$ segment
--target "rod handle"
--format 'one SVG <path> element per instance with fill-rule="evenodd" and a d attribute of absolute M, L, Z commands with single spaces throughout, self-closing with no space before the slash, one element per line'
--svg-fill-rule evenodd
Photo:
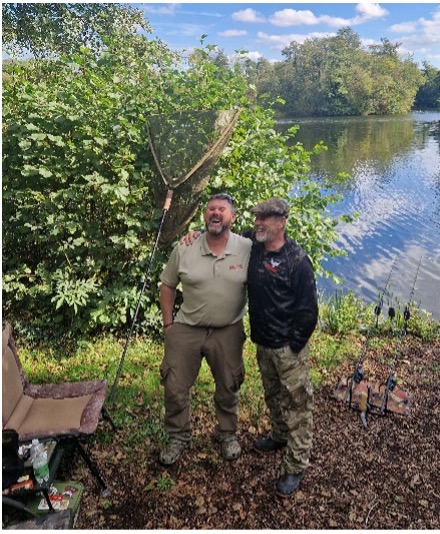
<path fill-rule="evenodd" d="M 173 195 L 173 191 L 172 189 L 168 189 L 164 203 L 163 209 L 164 211 L 168 211 L 170 208 Z"/>

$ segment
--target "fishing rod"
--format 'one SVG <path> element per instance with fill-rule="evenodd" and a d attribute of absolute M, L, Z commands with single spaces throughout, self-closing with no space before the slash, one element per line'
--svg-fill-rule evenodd
<path fill-rule="evenodd" d="M 397 384 L 397 378 L 395 372 L 398 356 L 398 351 L 402 338 L 407 334 L 407 325 L 410 318 L 411 317 L 410 308 L 414 294 L 417 280 L 422 260 L 422 255 L 421 257 L 416 272 L 412 288 L 408 302 L 405 307 L 403 314 L 403 319 L 402 326 L 397 339 L 395 349 L 395 354 L 389 372 L 387 379 L 379 388 L 385 385 L 385 389 L 382 402 L 380 409 L 380 415 L 386 414 L 389 395 L 395 388 Z"/>
<path fill-rule="evenodd" d="M 151 269 L 158 245 L 160 237 L 166 216 L 170 208 L 173 195 L 173 189 L 168 189 L 162 211 L 161 219 L 154 244 L 151 252 L 145 274 L 143 285 L 140 293 L 135 311 L 129 332 L 127 336 L 125 344 L 116 375 L 109 397 L 109 402 L 111 402 L 114 396 L 120 376 L 127 352 L 130 341 L 133 334 L 138 314 L 140 310 L 143 295 L 147 286 Z"/>
<path fill-rule="evenodd" d="M 373 327 L 371 324 L 367 332 L 363 347 L 356 362 L 354 371 L 350 378 L 349 384 L 345 393 L 343 401 L 348 402 L 350 408 L 351 406 L 353 389 L 354 383 L 359 384 L 363 379 L 363 369 L 362 364 L 369 340 Z M 394 259 L 385 285 L 380 292 L 378 302 L 374 309 L 374 314 L 376 318 L 376 329 L 378 326 L 378 322 L 383 306 L 383 302 L 385 291 L 387 291 L 396 262 L 397 258 L 397 253 Z"/>
<path fill-rule="evenodd" d="M 389 330 L 392 335 L 394 333 L 393 322 L 396 321 L 397 323 L 397 316 L 395 307 L 393 305 L 394 297 L 389 295 L 391 294 L 388 291 L 388 318 L 390 326 L 389 325 Z"/>
<path fill-rule="evenodd" d="M 378 303 L 375 307 L 374 311 L 376 318 L 376 328 L 378 328 L 379 317 L 382 311 L 383 306 L 383 302 L 385 291 L 387 292 L 388 298 L 388 304 L 389 302 L 389 293 L 388 289 L 393 270 L 397 259 L 397 254 L 396 254 L 390 271 L 388 277 L 387 281 L 382 291 L 379 295 L 379 299 Z M 389 307 L 388 314 L 391 319 L 395 317 L 395 310 L 393 307 Z"/>

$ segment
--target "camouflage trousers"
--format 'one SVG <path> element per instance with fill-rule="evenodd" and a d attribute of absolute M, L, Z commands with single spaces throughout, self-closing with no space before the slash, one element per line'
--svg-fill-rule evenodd
<path fill-rule="evenodd" d="M 314 406 L 313 391 L 309 376 L 309 346 L 308 344 L 298 353 L 294 353 L 289 346 L 277 349 L 273 349 L 257 345 L 257 357 L 262 379 L 266 404 L 269 408 L 272 428 L 272 438 L 279 441 L 287 441 L 281 471 L 293 474 L 297 474 L 308 467 L 312 442 L 313 410 Z"/>

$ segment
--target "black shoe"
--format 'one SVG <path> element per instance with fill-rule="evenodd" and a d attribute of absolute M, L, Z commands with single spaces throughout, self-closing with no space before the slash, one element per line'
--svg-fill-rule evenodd
<path fill-rule="evenodd" d="M 258 437 L 254 443 L 254 448 L 257 452 L 268 453 L 278 450 L 286 446 L 287 441 L 277 441 L 270 437 Z"/>
<path fill-rule="evenodd" d="M 283 475 L 277 480 L 276 487 L 276 492 L 278 496 L 283 497 L 287 497 L 291 495 L 298 490 L 302 478 L 304 474 L 303 472 L 296 474 L 291 474 L 287 473 Z"/>

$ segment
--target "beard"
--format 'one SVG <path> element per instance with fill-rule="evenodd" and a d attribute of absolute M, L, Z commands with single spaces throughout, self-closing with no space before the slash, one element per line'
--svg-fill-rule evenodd
<path fill-rule="evenodd" d="M 255 231 L 255 238 L 257 242 L 262 243 L 266 242 L 268 237 L 268 234 L 266 230 L 265 230 L 258 232 L 259 231 Z"/>
<path fill-rule="evenodd" d="M 205 225 L 208 231 L 211 235 L 216 235 L 214 236 L 220 235 L 226 231 L 227 229 L 228 231 L 228 226 L 220 223 L 219 225 L 219 222 L 215 223 L 211 222 L 213 221 L 207 221 L 209 222 Z"/>

